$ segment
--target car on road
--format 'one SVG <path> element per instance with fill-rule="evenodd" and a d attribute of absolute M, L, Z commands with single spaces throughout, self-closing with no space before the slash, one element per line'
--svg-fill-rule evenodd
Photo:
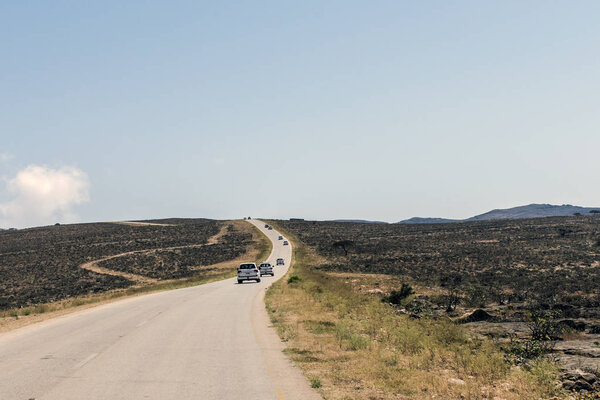
<path fill-rule="evenodd" d="M 267 224 L 266 223 L 264 227 L 266 228 L 269 228 L 269 225 Z"/>
<path fill-rule="evenodd" d="M 238 266 L 237 272 L 237 280 L 240 285 L 243 281 L 248 280 L 254 280 L 257 282 L 261 281 L 260 277 L 260 273 L 256 263 L 243 263 Z"/>
<path fill-rule="evenodd" d="M 289 243 L 286 239 L 284 242 L 283 240 L 283 245 L 289 245 Z"/>
<path fill-rule="evenodd" d="M 274 227 L 270 226 L 269 225 L 268 230 L 272 230 L 273 228 Z"/>
<path fill-rule="evenodd" d="M 278 239 L 279 240 L 283 240 L 283 236 L 279 236 Z"/>
<path fill-rule="evenodd" d="M 276 265 L 284 265 L 284 259 L 282 258 L 278 258 L 276 261 Z"/>
<path fill-rule="evenodd" d="M 261 278 L 263 275 L 269 275 L 274 276 L 274 274 L 272 266 L 270 263 L 264 262 L 265 263 L 261 263 L 259 267 L 260 274 Z"/>

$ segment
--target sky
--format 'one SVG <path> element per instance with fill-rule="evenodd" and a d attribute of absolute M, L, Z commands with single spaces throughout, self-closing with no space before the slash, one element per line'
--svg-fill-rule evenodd
<path fill-rule="evenodd" d="M 394 222 L 414 216 L 465 218 L 493 209 L 536 203 L 600 206 L 600 1 L 228 1 L 0 1 L 0 227 L 175 217 L 237 218 L 252 217 L 325 219 L 356 218 Z"/>

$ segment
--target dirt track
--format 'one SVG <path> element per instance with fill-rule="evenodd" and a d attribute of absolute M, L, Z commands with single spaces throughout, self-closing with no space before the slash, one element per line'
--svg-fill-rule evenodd
<path fill-rule="evenodd" d="M 148 254 L 155 253 L 159 251 L 170 250 L 175 250 L 185 248 L 195 248 L 218 243 L 220 238 L 224 236 L 231 225 L 229 224 L 223 224 L 218 233 L 210 237 L 205 244 L 178 246 L 126 252 L 106 257 L 85 263 L 79 267 L 96 273 L 115 276 L 119 276 L 137 283 L 140 284 L 146 284 L 158 282 L 158 279 L 136 274 L 113 270 L 101 267 L 98 265 L 100 262 L 124 256 L 135 254 Z M 119 222 L 119 224 L 132 224 L 136 226 L 149 225 L 172 226 L 168 224 L 140 223 Z"/>

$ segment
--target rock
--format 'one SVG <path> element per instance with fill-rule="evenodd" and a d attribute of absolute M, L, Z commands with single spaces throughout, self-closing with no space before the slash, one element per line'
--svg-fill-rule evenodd
<path fill-rule="evenodd" d="M 594 385 L 598 379 L 595 374 L 589 373 L 582 373 L 581 375 L 581 379 L 585 380 L 587 382 L 592 385 Z"/>
<path fill-rule="evenodd" d="M 587 324 L 583 321 L 577 321 L 570 319 L 567 319 L 559 321 L 559 324 L 565 327 L 567 327 L 573 330 L 581 332 L 585 330 L 587 326 Z"/>
<path fill-rule="evenodd" d="M 563 388 L 564 388 L 571 391 L 578 392 L 585 390 L 590 392 L 593 391 L 593 387 L 590 384 L 583 380 L 579 380 L 575 381 L 568 380 L 563 382 Z"/>
<path fill-rule="evenodd" d="M 568 390 L 574 391 L 575 383 L 574 381 L 570 380 L 566 380 L 565 382 L 564 380 L 562 384 L 563 388 L 564 388 Z"/>
<path fill-rule="evenodd" d="M 496 320 L 496 318 L 484 310 L 482 309 L 477 309 L 470 314 L 460 319 L 460 322 L 466 323 L 475 322 L 488 321 L 492 321 Z"/>
<path fill-rule="evenodd" d="M 590 373 L 579 370 L 573 370 L 575 371 L 570 371 L 563 374 L 563 387 L 566 389 L 578 392 L 584 390 L 589 392 L 593 391 L 598 378 L 595 374 Z"/>
<path fill-rule="evenodd" d="M 465 385 L 465 381 L 461 379 L 455 378 L 449 378 L 448 381 L 449 384 L 458 385 Z"/>
<path fill-rule="evenodd" d="M 573 390 L 578 392 L 584 390 L 590 392 L 594 390 L 593 386 L 584 380 L 580 379 L 575 382 L 574 388 Z"/>

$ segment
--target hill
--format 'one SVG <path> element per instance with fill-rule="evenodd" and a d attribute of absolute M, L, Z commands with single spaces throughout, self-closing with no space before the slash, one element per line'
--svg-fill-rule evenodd
<path fill-rule="evenodd" d="M 328 222 L 338 222 L 357 223 L 368 223 L 383 224 L 387 224 L 387 222 L 381 221 L 375 221 L 356 219 L 339 219 L 335 220 L 332 220 Z"/>
<path fill-rule="evenodd" d="M 417 224 L 438 223 L 465 222 L 491 220 L 536 218 L 549 217 L 583 215 L 600 214 L 600 207 L 593 208 L 591 207 L 583 207 L 570 205 L 532 204 L 505 209 L 495 209 L 485 213 L 461 220 L 457 220 L 441 218 L 429 218 L 415 217 L 397 222 L 400 224 Z"/>
<path fill-rule="evenodd" d="M 467 221 L 507 219 L 537 218 L 541 217 L 572 216 L 577 214 L 588 215 L 594 211 L 598 211 L 600 214 L 600 208 L 591 208 L 569 205 L 534 204 L 533 204 L 528 205 L 504 209 L 496 209 L 467 219 Z"/>
<path fill-rule="evenodd" d="M 457 222 L 458 220 L 442 218 L 432 218 L 416 217 L 412 217 L 412 218 L 398 222 L 398 224 L 421 224 L 442 223 L 446 223 Z"/>

